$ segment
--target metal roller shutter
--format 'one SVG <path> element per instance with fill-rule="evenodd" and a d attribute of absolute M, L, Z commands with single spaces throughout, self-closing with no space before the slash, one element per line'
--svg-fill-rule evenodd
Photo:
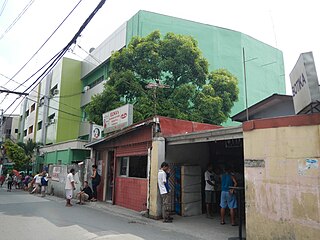
<path fill-rule="evenodd" d="M 148 153 L 148 146 L 151 146 L 151 143 L 145 142 L 143 143 L 142 143 L 117 147 L 116 152 L 116 157 L 132 156 L 136 156 L 147 155 Z"/>

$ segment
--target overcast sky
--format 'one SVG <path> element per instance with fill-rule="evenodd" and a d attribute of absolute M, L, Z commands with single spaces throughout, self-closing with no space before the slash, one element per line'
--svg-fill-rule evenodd
<path fill-rule="evenodd" d="M 316 66 L 319 72 L 320 62 L 320 35 L 318 25 L 320 21 L 319 7 L 316 0 L 288 1 L 270 0 L 266 1 L 248 0 L 227 0 L 221 1 L 205 0 L 107 0 L 103 7 L 89 24 L 78 41 L 79 45 L 87 51 L 92 47 L 96 47 L 116 29 L 140 10 L 145 10 L 235 30 L 251 36 L 283 51 L 284 56 L 287 93 L 291 95 L 289 75 L 297 60 L 300 53 L 312 51 L 314 55 Z M 1 39 L 2 35 L 31 0 L 0 0 L 0 86 L 12 90 L 18 85 L 12 81 L 4 86 L 7 81 L 2 75 L 12 77 L 37 50 L 80 0 L 34 0 L 29 8 L 10 30 Z M 30 63 L 13 79 L 21 83 L 68 43 L 84 21 L 101 0 L 82 0 L 79 6 L 56 33 Z M 16 99 L 16 95 L 9 95 L 0 106 L 0 109 L 5 109 Z M 82 49 L 74 48 L 75 55 L 69 53 L 69 57 L 79 58 L 78 56 L 83 58 L 87 55 Z M 10 114 L 20 101 L 18 101 L 5 114 Z M 6 94 L 2 93 L 0 97 L 0 103 Z M 24 85 L 28 86 L 33 82 L 32 79 Z M 23 91 L 26 87 L 21 86 L 18 90 Z M 15 112 L 19 114 L 19 106 Z"/>

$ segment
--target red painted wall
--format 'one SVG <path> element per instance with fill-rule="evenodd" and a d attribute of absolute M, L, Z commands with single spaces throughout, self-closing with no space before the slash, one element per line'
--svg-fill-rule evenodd
<path fill-rule="evenodd" d="M 115 200 L 115 204 L 123 207 L 131 209 L 137 211 L 142 211 L 147 209 L 146 202 L 147 204 L 147 179 L 132 178 L 124 177 L 116 177 L 116 185 Z"/>
<path fill-rule="evenodd" d="M 203 123 L 195 122 L 184 120 L 176 119 L 165 117 L 159 116 L 160 122 L 161 132 L 164 137 L 181 134 L 209 130 L 215 129 L 222 128 L 222 126 L 215 125 Z"/>
<path fill-rule="evenodd" d="M 318 113 L 313 113 L 315 114 L 298 115 L 294 116 L 290 116 L 273 118 L 260 119 L 247 121 L 243 123 L 243 131 L 250 131 L 256 129 L 263 129 L 280 127 L 297 126 L 301 126 L 316 125 L 320 124 L 320 114 Z"/>

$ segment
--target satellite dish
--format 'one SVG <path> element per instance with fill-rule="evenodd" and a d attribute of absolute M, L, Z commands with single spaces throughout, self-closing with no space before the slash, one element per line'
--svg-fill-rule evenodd
<path fill-rule="evenodd" d="M 95 49 L 93 46 L 91 49 L 90 47 L 89 53 L 92 53 Z"/>

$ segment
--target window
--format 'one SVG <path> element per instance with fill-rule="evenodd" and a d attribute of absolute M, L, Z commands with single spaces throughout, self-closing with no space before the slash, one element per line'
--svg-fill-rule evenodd
<path fill-rule="evenodd" d="M 25 115 L 26 115 L 27 118 L 29 115 L 29 110 L 27 110 Z"/>
<path fill-rule="evenodd" d="M 119 167 L 120 165 L 119 174 L 121 176 L 133 177 L 138 178 L 146 178 L 147 176 L 147 156 L 132 156 L 128 157 L 125 157 L 119 158 Z"/>
<path fill-rule="evenodd" d="M 44 96 L 40 99 L 39 104 L 39 106 L 42 106 L 44 103 Z"/>
<path fill-rule="evenodd" d="M 50 91 L 50 95 L 53 96 L 58 95 L 59 94 L 58 85 L 56 84 Z"/>
<path fill-rule="evenodd" d="M 90 88 L 92 88 L 100 83 L 104 80 L 104 75 L 101 76 L 94 81 L 94 82 L 89 85 Z"/>
<path fill-rule="evenodd" d="M 30 112 L 33 112 L 35 109 L 35 104 L 36 103 L 32 104 Z"/>
<path fill-rule="evenodd" d="M 120 176 L 128 176 L 128 169 L 129 157 L 124 157 L 120 158 Z"/>
<path fill-rule="evenodd" d="M 24 136 L 27 136 L 27 129 L 25 129 L 24 132 Z"/>
<path fill-rule="evenodd" d="M 48 118 L 48 123 L 51 124 L 55 123 L 55 118 L 54 120 L 55 116 L 55 113 L 51 114 Z"/>
<path fill-rule="evenodd" d="M 15 129 L 15 133 L 18 133 L 18 129 Z"/>
<path fill-rule="evenodd" d="M 28 134 L 34 133 L 33 132 L 33 125 L 29 127 L 28 130 Z"/>
<path fill-rule="evenodd" d="M 40 130 L 42 129 L 42 121 L 38 122 L 38 124 L 37 129 Z"/>

